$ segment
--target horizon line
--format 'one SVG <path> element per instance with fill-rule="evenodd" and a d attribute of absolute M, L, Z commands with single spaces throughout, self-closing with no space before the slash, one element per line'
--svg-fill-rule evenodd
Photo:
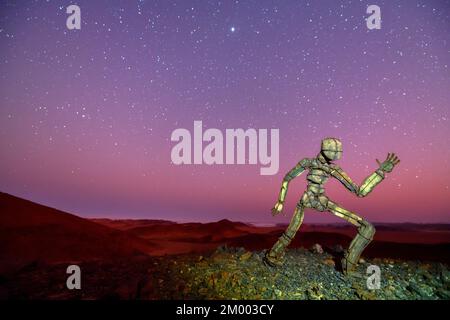
<path fill-rule="evenodd" d="M 231 222 L 250 224 L 254 226 L 267 226 L 288 225 L 290 222 L 277 222 L 279 223 L 271 222 L 266 222 L 246 221 L 232 220 L 228 218 L 223 218 L 215 220 L 187 220 L 183 219 L 177 220 L 172 220 L 168 219 L 151 217 L 147 218 L 137 217 L 118 217 L 84 216 L 79 213 L 76 213 L 57 208 L 52 206 L 35 201 L 24 198 L 4 191 L 0 191 L 2 193 L 12 197 L 46 207 L 69 214 L 74 215 L 81 218 L 91 220 L 99 219 L 118 220 L 155 220 L 171 222 L 178 223 L 211 223 L 218 222 L 223 220 L 227 220 Z M 448 222 L 414 222 L 410 221 L 394 222 L 375 222 L 375 221 L 371 224 L 378 225 L 396 225 L 403 224 L 426 225 L 450 225 L 450 221 Z M 345 221 L 340 221 L 338 222 L 322 222 L 304 223 L 304 225 L 341 225 L 345 226 L 347 225 L 352 226 Z"/>

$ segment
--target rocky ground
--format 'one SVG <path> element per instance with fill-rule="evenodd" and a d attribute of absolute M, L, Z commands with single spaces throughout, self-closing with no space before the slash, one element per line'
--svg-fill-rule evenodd
<path fill-rule="evenodd" d="M 450 268 L 447 264 L 406 261 L 396 261 L 389 259 L 372 259 L 361 262 L 357 271 L 363 278 L 343 276 L 336 264 L 343 249 L 338 247 L 331 254 L 323 251 L 319 244 L 309 250 L 301 248 L 288 250 L 284 265 L 277 268 L 268 267 L 262 263 L 263 251 L 247 251 L 242 248 L 221 247 L 207 255 L 190 254 L 174 256 L 152 257 L 139 256 L 125 261 L 79 263 L 82 271 L 82 290 L 69 291 L 65 286 L 67 264 L 45 265 L 30 265 L 14 275 L 0 277 L 0 297 L 16 299 L 337 299 L 450 299 Z M 378 265 L 381 270 L 381 288 L 377 290 L 369 290 L 366 283 L 367 279 L 366 270 L 369 265 Z"/>
<path fill-rule="evenodd" d="M 292 249 L 287 252 L 284 266 L 276 268 L 267 267 L 262 262 L 263 252 L 252 252 L 239 248 L 219 247 L 212 255 L 205 257 L 192 257 L 186 256 L 182 259 L 161 262 L 167 265 L 163 268 L 168 270 L 165 276 L 158 279 L 155 284 L 163 298 L 176 299 L 339 299 L 450 299 L 450 272 L 448 266 L 438 263 L 422 263 L 410 261 L 406 262 L 381 259 L 362 261 L 357 272 L 365 277 L 347 277 L 337 270 L 335 264 L 338 255 L 323 252 L 320 246 L 316 246 L 310 250 L 302 249 Z M 379 290 L 367 290 L 366 268 L 371 264 L 378 265 L 381 270 L 381 286 Z"/>

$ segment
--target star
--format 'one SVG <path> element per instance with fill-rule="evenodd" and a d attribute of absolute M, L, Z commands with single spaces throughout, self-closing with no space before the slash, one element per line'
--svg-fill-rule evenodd
<path fill-rule="evenodd" d="M 29 0 L 19 7 L 11 6 L 8 1 L 0 1 L 0 43 L 3 49 L 0 64 L 0 139 L 4 143 L 8 157 L 2 158 L 0 170 L 0 190 L 31 194 L 33 186 L 52 176 L 52 205 L 60 200 L 62 207 L 70 207 L 59 193 L 62 185 L 85 186 L 84 192 L 92 192 L 86 176 L 78 178 L 79 173 L 90 173 L 94 178 L 111 173 L 104 182 L 120 189 L 124 175 L 137 179 L 143 171 L 149 179 L 153 174 L 164 182 L 139 185 L 123 193 L 123 203 L 130 201 L 137 210 L 158 216 L 161 210 L 184 214 L 184 199 L 173 201 L 173 208 L 160 198 L 153 213 L 148 210 L 146 201 L 135 203 L 134 191 L 159 192 L 182 193 L 187 186 L 195 191 L 192 199 L 202 198 L 203 178 L 211 182 L 215 175 L 230 175 L 235 186 L 247 184 L 249 189 L 265 191 L 248 197 L 272 194 L 274 186 L 260 184 L 252 165 L 227 169 L 196 167 L 176 168 L 166 159 L 171 147 L 170 132 L 189 124 L 193 120 L 203 120 L 207 126 L 221 128 L 280 128 L 280 172 L 317 149 L 318 138 L 330 134 L 349 141 L 348 166 L 362 169 L 367 174 L 372 168 L 372 155 L 392 147 L 404 160 L 400 166 L 416 173 L 392 174 L 403 188 L 408 184 L 408 192 L 430 198 L 447 199 L 450 174 L 427 164 L 431 161 L 450 163 L 449 138 L 450 98 L 448 70 L 450 65 L 446 28 L 448 17 L 446 11 L 401 0 L 392 5 L 386 2 L 384 12 L 395 11 L 395 17 L 384 16 L 389 22 L 377 33 L 366 32 L 366 7 L 345 0 L 336 5 L 329 1 L 294 1 L 288 5 L 265 5 L 254 2 L 212 0 L 197 8 L 194 1 L 178 0 L 161 2 L 142 0 L 125 2 L 104 11 L 90 1 L 82 6 L 81 21 L 90 25 L 80 34 L 66 29 L 66 5 L 44 10 Z M 389 208 L 422 221 L 421 212 L 409 203 L 392 199 Z M 213 194 L 208 205 L 226 207 L 228 202 L 241 200 L 227 184 L 217 185 L 231 197 L 223 203 Z M 26 170 L 30 189 L 18 190 L 22 176 L 13 177 L 12 172 Z M 238 213 L 259 218 L 259 208 L 251 207 Z M 423 189 L 420 181 L 424 175 L 434 180 L 433 187 Z M 198 214 L 210 218 L 210 209 L 201 207 Z M 14 15 L 28 12 L 23 24 Z M 376 192 L 381 197 L 388 188 L 388 182 Z M 404 8 L 417 22 L 408 23 Z M 120 166 L 108 156 L 118 156 L 121 152 Z M 447 221 L 440 203 L 435 207 Z M 194 174 L 202 174 L 201 180 L 191 180 Z M 191 210 L 197 205 L 193 199 L 187 207 Z M 94 19 L 87 19 L 83 12 L 91 13 Z M 412 164 L 426 168 L 420 173 Z M 171 179 L 176 176 L 179 183 L 172 185 Z M 65 176 L 75 167 L 73 177 Z M 101 190 L 103 185 L 99 183 L 93 190 Z M 28 151 L 27 163 L 21 163 Z M 98 211 L 104 215 L 107 205 Z"/>

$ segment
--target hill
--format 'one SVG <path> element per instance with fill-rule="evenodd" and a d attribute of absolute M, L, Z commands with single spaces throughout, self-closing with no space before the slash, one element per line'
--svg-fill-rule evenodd
<path fill-rule="evenodd" d="M 71 261 L 75 262 L 79 261 L 125 259 L 132 256 L 145 254 L 155 248 L 147 242 L 134 236 L 58 210 L 0 192 L 0 272 L 17 269 L 33 263 L 54 263 Z"/>

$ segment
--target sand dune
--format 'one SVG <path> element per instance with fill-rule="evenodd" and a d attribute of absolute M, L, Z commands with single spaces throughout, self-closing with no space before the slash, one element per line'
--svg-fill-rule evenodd
<path fill-rule="evenodd" d="M 10 269 L 20 268 L 29 264 L 43 262 L 48 263 L 66 261 L 79 261 L 109 259 L 132 256 L 149 252 L 155 248 L 150 243 L 124 232 L 104 226 L 88 220 L 51 208 L 12 196 L 4 193 L 0 193 L 0 272 Z"/>

